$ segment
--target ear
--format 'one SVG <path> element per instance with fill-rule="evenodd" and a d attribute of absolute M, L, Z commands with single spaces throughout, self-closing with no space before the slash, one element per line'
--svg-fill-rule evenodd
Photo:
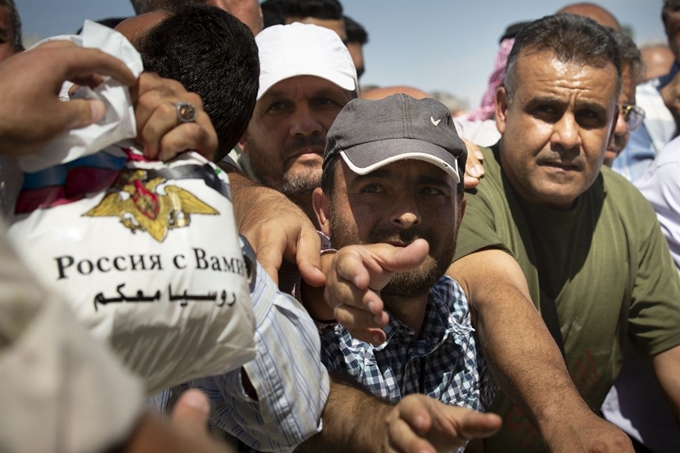
<path fill-rule="evenodd" d="M 240 147 L 243 154 L 248 154 L 247 146 L 248 134 L 247 129 L 242 136 L 238 143 Z"/>
<path fill-rule="evenodd" d="M 502 135 L 505 131 L 505 128 L 507 115 L 507 111 L 509 107 L 509 100 L 507 90 L 502 86 L 497 89 L 495 97 L 495 117 L 496 125 L 498 130 Z"/>
<path fill-rule="evenodd" d="M 316 188 L 312 194 L 313 208 L 317 218 L 321 231 L 326 235 L 330 237 L 330 201 L 321 188 Z"/>

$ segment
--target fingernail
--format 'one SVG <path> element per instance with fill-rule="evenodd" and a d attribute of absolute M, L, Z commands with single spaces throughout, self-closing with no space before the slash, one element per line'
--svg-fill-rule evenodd
<path fill-rule="evenodd" d="M 479 151 L 475 151 L 475 153 L 474 153 L 477 159 L 482 160 L 484 159 L 484 155 L 481 151 L 477 150 Z"/>
<path fill-rule="evenodd" d="M 476 166 L 471 167 L 469 172 L 471 176 L 477 177 L 481 176 L 483 172 L 483 168 L 479 165 L 474 165 Z"/>
<path fill-rule="evenodd" d="M 183 402 L 187 405 L 205 414 L 209 414 L 210 409 L 210 405 L 207 398 L 199 392 L 195 391 L 188 391 L 183 398 Z"/>
<path fill-rule="evenodd" d="M 104 117 L 106 110 L 105 106 L 103 102 L 99 100 L 93 100 L 88 104 L 90 105 L 92 122 L 95 123 L 102 119 Z"/>
<path fill-rule="evenodd" d="M 382 343 L 382 339 L 380 335 L 378 334 L 374 334 L 372 337 L 373 343 L 376 344 L 380 344 Z"/>
<path fill-rule="evenodd" d="M 369 312 L 373 313 L 374 311 L 375 304 L 372 300 L 371 302 L 368 302 L 367 307 Z"/>
<path fill-rule="evenodd" d="M 382 323 L 382 317 L 380 316 L 374 316 L 373 319 L 374 324 L 379 325 Z"/>

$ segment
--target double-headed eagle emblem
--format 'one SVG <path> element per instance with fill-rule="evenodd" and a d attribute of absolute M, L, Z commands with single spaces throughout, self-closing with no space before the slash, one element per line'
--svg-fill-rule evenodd
<path fill-rule="evenodd" d="M 119 217 L 122 224 L 134 233 L 138 230 L 142 232 L 146 231 L 160 243 L 164 240 L 169 230 L 189 226 L 191 218 L 190 214 L 216 215 L 220 213 L 189 192 L 176 186 L 166 185 L 160 189 L 163 193 L 159 192 L 159 186 L 165 182 L 166 178 L 158 177 L 147 180 L 147 172 L 142 170 L 124 172 L 115 185 L 115 191 L 107 194 L 97 206 L 82 216 L 101 217 L 106 216 Z"/>

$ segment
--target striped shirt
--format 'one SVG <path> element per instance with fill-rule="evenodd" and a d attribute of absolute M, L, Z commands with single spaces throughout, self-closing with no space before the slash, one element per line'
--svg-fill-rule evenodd
<path fill-rule="evenodd" d="M 242 385 L 240 369 L 223 375 L 199 379 L 192 382 L 192 386 L 198 387 L 207 393 L 212 407 L 211 421 L 213 432 L 224 437 L 227 432 L 258 451 L 290 452 L 305 440 L 321 430 L 321 417 L 329 392 L 329 375 L 319 359 L 320 344 L 317 329 L 302 305 L 290 296 L 279 292 L 275 284 L 258 263 L 257 284 L 251 296 L 256 322 L 255 336 L 257 355 L 253 361 L 246 363 L 243 367 L 257 393 L 259 401 L 255 401 L 247 395 Z"/>

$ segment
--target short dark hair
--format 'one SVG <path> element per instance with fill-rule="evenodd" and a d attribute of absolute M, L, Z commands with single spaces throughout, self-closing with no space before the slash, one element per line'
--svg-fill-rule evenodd
<path fill-rule="evenodd" d="M 617 43 L 608 30 L 591 19 L 576 15 L 560 13 L 555 15 L 543 17 L 525 26 L 518 34 L 508 58 L 505 76 L 504 85 L 510 100 L 516 88 L 517 81 L 516 66 L 520 55 L 529 51 L 538 52 L 547 51 L 553 53 L 561 62 L 573 62 L 598 67 L 604 67 L 607 63 L 611 63 L 615 66 L 618 76 L 618 90 L 621 86 L 621 60 Z"/>
<path fill-rule="evenodd" d="M 22 41 L 22 26 L 20 17 L 14 1 L 15 0 L 0 0 L 0 7 L 4 7 L 8 10 L 10 14 L 12 39 L 13 40 L 12 44 L 15 52 L 20 52 L 24 50 L 24 47 Z"/>
<path fill-rule="evenodd" d="M 644 62 L 642 61 L 641 52 L 631 37 L 626 33 L 618 31 L 612 31 L 611 33 L 618 45 L 622 68 L 628 68 L 633 79 L 637 84 L 642 80 L 645 69 Z"/>
<path fill-rule="evenodd" d="M 325 163 L 324 162 L 320 185 L 321 188 L 324 193 L 329 199 L 333 197 L 335 190 L 335 179 L 336 167 L 339 160 L 340 154 L 336 153 L 329 156 Z"/>
<path fill-rule="evenodd" d="M 139 15 L 147 13 L 157 9 L 156 2 L 153 0 L 130 0 L 133 8 L 136 14 Z"/>
<path fill-rule="evenodd" d="M 219 138 L 218 159 L 230 152 L 244 133 L 254 110 L 259 83 L 259 65 L 258 52 L 252 32 L 247 26 L 230 14 L 218 8 L 210 6 L 195 5 L 183 8 L 150 30 L 140 43 L 139 48 L 146 69 L 157 73 L 161 76 L 179 81 L 187 90 L 197 93 L 203 99 L 205 112 L 210 116 Z"/>
<path fill-rule="evenodd" d="M 363 26 L 355 21 L 351 18 L 347 16 L 344 16 L 344 20 L 348 43 L 357 43 L 361 45 L 364 45 L 368 43 L 368 36 L 367 32 Z"/>
<path fill-rule="evenodd" d="M 263 16 L 264 27 L 285 24 L 287 18 L 294 17 L 311 17 L 321 19 L 325 19 L 338 20 L 342 19 L 343 8 L 338 0 L 266 0 L 261 5 Z"/>
<path fill-rule="evenodd" d="M 176 11 L 184 7 L 194 4 L 203 4 L 205 0 L 130 0 L 136 14 L 139 15 L 155 11 L 161 9 L 168 11 Z"/>

